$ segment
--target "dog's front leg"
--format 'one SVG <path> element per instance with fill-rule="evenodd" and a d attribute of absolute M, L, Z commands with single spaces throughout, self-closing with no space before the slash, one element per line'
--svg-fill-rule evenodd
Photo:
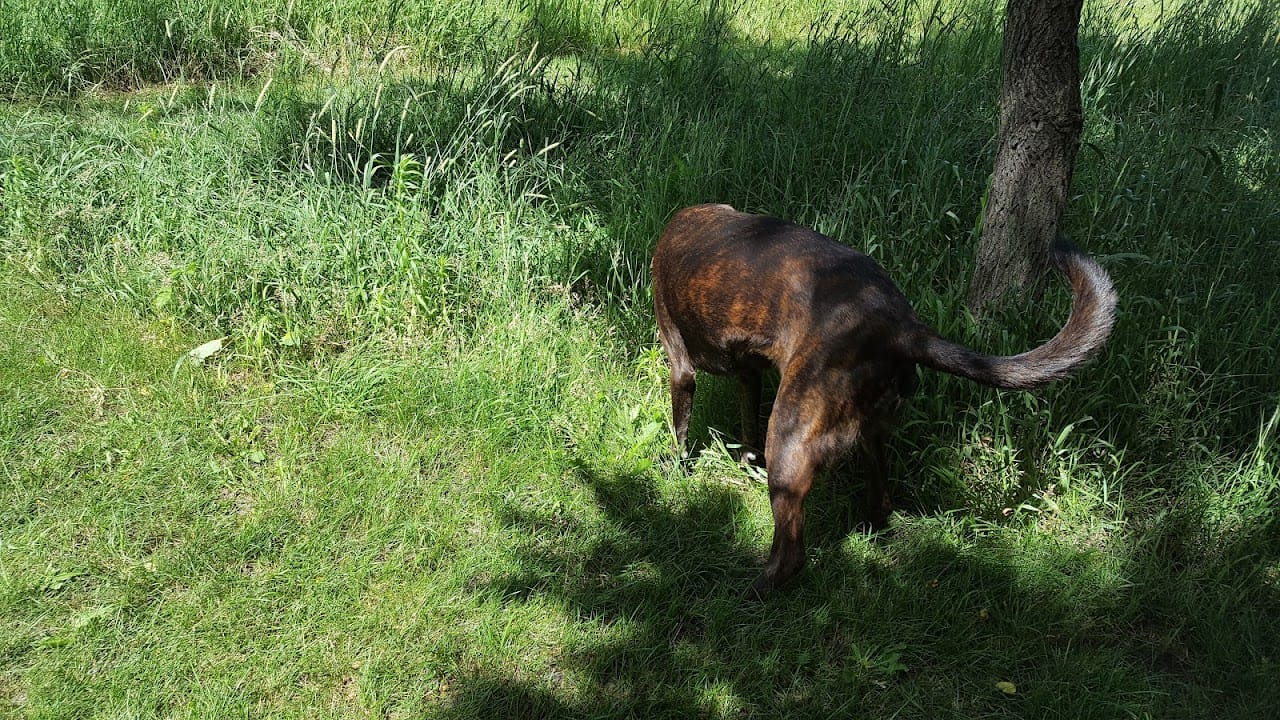
<path fill-rule="evenodd" d="M 669 356 L 670 368 L 670 378 L 669 383 L 672 405 L 672 427 L 675 437 L 675 455 L 678 462 L 687 457 L 687 436 L 692 407 L 693 396 L 696 388 L 696 371 L 677 333 L 662 333 L 662 340 Z"/>
<path fill-rule="evenodd" d="M 765 466 L 761 440 L 761 408 L 762 380 L 760 372 L 747 370 L 738 375 L 742 388 L 741 402 L 740 407 L 741 411 L 742 433 L 740 437 L 741 447 L 739 458 L 741 462 L 761 467 Z"/>

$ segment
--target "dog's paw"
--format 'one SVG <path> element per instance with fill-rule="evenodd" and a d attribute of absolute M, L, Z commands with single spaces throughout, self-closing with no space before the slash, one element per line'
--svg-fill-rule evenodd
<path fill-rule="evenodd" d="M 740 598 L 745 602 L 757 603 L 766 601 L 772 596 L 791 586 L 795 576 L 793 574 L 781 579 L 765 570 L 747 588 L 742 591 Z"/>
<path fill-rule="evenodd" d="M 737 460 L 740 464 L 753 466 L 759 468 L 763 468 L 767 466 L 763 452 L 754 449 L 743 447 L 737 453 Z"/>
<path fill-rule="evenodd" d="M 888 518 L 880 519 L 872 519 L 868 518 L 856 522 L 853 527 L 853 531 L 862 534 L 880 537 L 888 537 L 892 535 L 893 528 L 890 523 Z"/>
<path fill-rule="evenodd" d="M 745 602 L 758 603 L 765 601 L 775 588 L 773 584 L 766 576 L 762 575 L 745 588 L 740 595 L 740 599 Z"/>
<path fill-rule="evenodd" d="M 893 511 L 893 505 L 887 492 L 879 497 L 869 497 L 864 499 L 863 506 L 863 520 L 859 525 L 875 534 L 884 533 L 889 527 Z"/>

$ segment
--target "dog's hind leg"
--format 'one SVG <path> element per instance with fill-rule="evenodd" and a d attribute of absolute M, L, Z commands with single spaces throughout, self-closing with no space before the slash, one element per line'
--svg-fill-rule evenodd
<path fill-rule="evenodd" d="M 769 557 L 765 570 L 752 584 L 747 592 L 747 597 L 762 598 L 784 584 L 803 568 L 806 561 L 803 537 L 804 516 L 803 501 L 811 488 L 816 467 L 811 456 L 795 443 L 781 446 L 771 442 L 767 454 L 769 495 L 774 524 L 774 534 Z"/>
<path fill-rule="evenodd" d="M 774 523 L 774 534 L 769 557 L 765 570 L 752 584 L 746 593 L 747 597 L 762 598 L 788 581 L 801 570 L 806 561 L 803 536 L 804 518 L 803 503 L 812 486 L 815 472 L 824 464 L 828 450 L 826 439 L 829 417 L 821 397 L 807 391 L 809 381 L 788 383 L 784 377 L 771 415 L 765 449 L 770 502 Z"/>
<path fill-rule="evenodd" d="M 866 461 L 865 486 L 863 501 L 863 513 L 866 523 L 874 530 L 882 530 L 887 526 L 889 517 L 892 511 L 892 503 L 888 481 L 889 463 L 886 445 L 888 433 L 881 431 L 872 431 L 864 434 L 861 442 L 862 454 Z"/>
<path fill-rule="evenodd" d="M 747 597 L 763 597 L 788 581 L 803 568 L 806 561 L 803 536 L 804 516 L 803 503 L 812 486 L 815 473 L 859 443 L 867 421 L 859 407 L 847 371 L 823 372 L 816 377 L 802 371 L 785 374 L 770 416 L 766 445 L 766 455 L 770 501 L 774 522 L 774 537 L 766 569 L 753 583 L 747 593 Z"/>

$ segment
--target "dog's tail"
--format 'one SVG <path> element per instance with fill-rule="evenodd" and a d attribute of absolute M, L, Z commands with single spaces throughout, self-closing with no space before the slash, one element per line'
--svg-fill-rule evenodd
<path fill-rule="evenodd" d="M 906 353 L 919 364 L 995 387 L 1013 389 L 1029 389 L 1066 377 L 1096 354 L 1110 335 L 1115 319 L 1117 296 L 1109 275 L 1099 264 L 1061 235 L 1050 250 L 1050 260 L 1069 280 L 1073 293 L 1072 309 L 1067 322 L 1053 338 L 1039 347 L 1015 356 L 993 356 L 976 352 L 943 338 L 927 327 L 909 341 Z"/>

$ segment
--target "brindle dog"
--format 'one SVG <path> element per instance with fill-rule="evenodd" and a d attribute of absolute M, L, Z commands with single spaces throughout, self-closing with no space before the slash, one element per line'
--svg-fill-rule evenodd
<path fill-rule="evenodd" d="M 763 448 L 775 529 L 769 561 L 747 592 L 759 598 L 791 579 L 804 565 L 803 504 L 816 472 L 859 443 L 870 452 L 872 463 L 865 504 L 872 525 L 884 525 L 891 510 L 881 444 L 899 401 L 912 391 L 918 364 L 999 388 L 1028 389 L 1065 377 L 1099 351 L 1112 330 L 1117 299 L 1107 272 L 1063 237 L 1050 249 L 1051 261 L 1071 282 L 1074 303 L 1067 323 L 1049 342 L 1010 358 L 981 354 L 946 340 L 919 320 L 907 300 L 875 260 L 814 231 L 779 219 L 739 212 L 726 205 L 700 205 L 679 211 L 661 234 L 652 261 L 655 308 L 660 338 L 670 360 L 673 419 L 678 453 L 685 445 L 697 370 L 739 377 L 745 389 L 742 403 L 744 459 L 759 462 L 761 415 L 761 372 L 772 365 L 782 374 Z"/>

